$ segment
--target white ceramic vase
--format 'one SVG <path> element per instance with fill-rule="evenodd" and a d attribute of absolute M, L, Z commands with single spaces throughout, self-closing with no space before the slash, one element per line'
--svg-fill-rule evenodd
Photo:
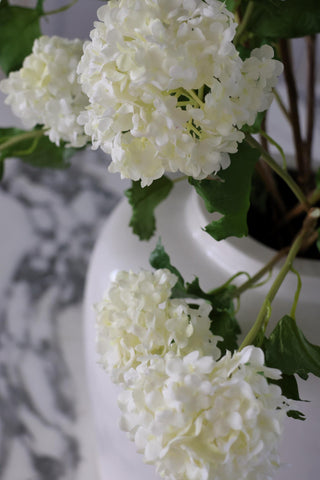
<path fill-rule="evenodd" d="M 105 224 L 93 253 L 87 279 L 84 308 L 86 362 L 95 423 L 101 480 L 150 480 L 158 478 L 152 466 L 143 464 L 142 456 L 135 452 L 135 447 L 118 428 L 119 411 L 117 405 L 117 389 L 97 362 L 95 347 L 95 319 L 93 305 L 101 299 L 110 282 L 110 274 L 115 270 L 130 270 L 151 269 L 148 259 L 159 237 L 171 258 L 172 263 L 180 270 L 186 280 L 191 281 L 195 275 L 199 277 L 201 286 L 205 290 L 220 285 L 238 271 L 246 271 L 251 275 L 258 271 L 273 255 L 273 251 L 250 238 L 240 239 L 233 238 L 226 241 L 217 242 L 201 229 L 210 221 L 209 214 L 205 211 L 201 200 L 187 184 L 177 184 L 168 199 L 159 206 L 156 212 L 157 232 L 151 242 L 140 242 L 128 226 L 131 214 L 131 210 L 126 199 L 122 201 Z M 301 397 L 312 402 L 299 404 L 298 408 L 308 416 L 305 422 L 288 418 L 280 457 L 285 465 L 278 471 L 275 480 L 314 480 L 319 477 L 320 465 L 320 379 L 310 378 L 307 382 L 299 381 Z M 302 276 L 303 287 L 297 312 L 297 321 L 309 340 L 320 345 L 320 262 L 297 259 L 295 265 Z M 241 308 L 238 316 L 244 336 L 252 324 L 270 284 L 247 292 L 241 298 Z M 296 275 L 289 273 L 273 304 L 273 318 L 277 319 L 289 312 L 297 283 Z"/>

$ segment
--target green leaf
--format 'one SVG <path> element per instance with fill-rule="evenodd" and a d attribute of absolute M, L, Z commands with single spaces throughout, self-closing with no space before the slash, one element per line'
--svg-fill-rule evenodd
<path fill-rule="evenodd" d="M 316 173 L 315 177 L 316 185 L 317 190 L 320 190 L 320 168 L 319 168 Z"/>
<path fill-rule="evenodd" d="M 211 324 L 210 328 L 212 333 L 223 338 L 223 340 L 218 342 L 218 346 L 224 356 L 226 350 L 234 351 L 238 348 L 237 337 L 241 332 L 239 325 L 235 317 L 234 313 L 233 294 L 236 287 L 232 285 L 223 286 L 207 293 L 203 291 L 200 286 L 198 277 L 195 278 L 192 283 L 185 283 L 181 274 L 171 263 L 169 255 L 165 251 L 160 238 L 155 249 L 151 254 L 149 260 L 152 267 L 156 269 L 167 268 L 178 277 L 177 282 L 172 291 L 172 298 L 200 298 L 207 301 L 211 305 L 212 309 L 210 313 Z M 194 309 L 197 305 L 192 305 Z"/>
<path fill-rule="evenodd" d="M 50 141 L 48 137 L 43 135 L 39 137 L 33 138 L 31 137 L 15 143 L 0 151 L 0 159 L 2 162 L 7 158 L 18 158 L 24 162 L 35 167 L 50 168 L 65 168 L 69 166 L 69 159 L 79 149 L 70 148 L 66 148 L 63 143 L 61 146 L 57 146 Z M 32 133 L 32 131 L 28 132 L 15 128 L 2 128 L 0 131 L 0 147 L 6 142 L 11 140 L 18 139 L 22 135 Z M 40 130 L 36 129 L 33 131 L 36 132 Z"/>
<path fill-rule="evenodd" d="M 320 253 L 320 228 L 317 230 L 318 234 L 318 238 L 316 242 L 316 245 Z"/>
<path fill-rule="evenodd" d="M 41 15 L 43 15 L 44 11 L 43 9 L 43 5 L 45 0 L 37 0 L 37 3 L 35 8 L 38 10 Z"/>
<path fill-rule="evenodd" d="M 214 304 L 217 310 L 222 311 L 226 311 L 233 312 L 233 294 L 236 289 L 236 287 L 232 285 L 225 286 L 215 289 L 208 293 L 204 292 L 200 286 L 198 277 L 196 277 L 192 283 L 187 283 L 186 290 L 188 295 L 191 295 L 200 298 L 204 299 Z"/>
<path fill-rule="evenodd" d="M 263 0 L 254 0 L 256 4 L 250 19 L 247 30 L 253 32 L 259 36 L 266 37 L 273 39 L 302 37 L 320 32 L 320 4 L 319 0 Z"/>
<path fill-rule="evenodd" d="M 261 126 L 266 114 L 266 111 L 262 111 L 264 112 L 258 112 L 255 120 L 254 124 L 250 126 L 246 124 L 246 125 L 243 126 L 241 130 L 245 133 L 255 134 L 260 132 Z"/>
<path fill-rule="evenodd" d="M 225 4 L 228 10 L 232 12 L 236 12 L 235 11 L 241 0 L 218 0 Z"/>
<path fill-rule="evenodd" d="M 166 252 L 161 242 L 161 238 L 160 237 L 155 248 L 152 252 L 149 258 L 149 261 L 152 267 L 156 269 L 161 269 L 166 268 L 178 277 L 177 282 L 172 291 L 172 297 L 177 298 L 184 298 L 187 296 L 186 291 L 184 284 L 184 280 L 180 272 L 171 263 L 169 255 Z"/>
<path fill-rule="evenodd" d="M 296 379 L 294 375 L 287 375 L 283 373 L 281 379 L 279 380 L 273 380 L 269 379 L 270 382 L 276 384 L 281 387 L 282 393 L 283 395 L 289 399 L 292 399 L 297 401 L 301 401 L 299 394 L 298 386 L 297 383 Z M 269 366 L 267 363 L 266 364 Z"/>
<path fill-rule="evenodd" d="M 310 372 L 319 377 L 320 377 L 320 347 L 312 344 L 305 338 L 302 332 L 298 327 L 294 319 L 287 315 L 279 321 L 266 343 L 265 348 L 266 364 L 272 367 L 279 368 L 284 374 L 289 375 L 297 374 L 302 378 L 306 380 Z"/>
<path fill-rule="evenodd" d="M 2 160 L 0 160 L 0 180 L 2 180 L 4 173 L 4 161 Z"/>
<path fill-rule="evenodd" d="M 218 212 L 224 216 L 218 220 L 213 221 L 205 227 L 205 231 L 217 240 L 221 240 L 231 236 L 241 237 L 247 235 L 248 231 L 247 224 L 247 214 L 250 203 L 251 179 L 255 164 L 259 156 L 259 152 L 255 149 L 251 148 L 248 144 L 242 142 L 237 153 L 230 156 L 231 160 L 231 165 L 225 170 L 219 172 L 220 182 L 209 180 L 197 180 L 190 178 L 189 181 L 195 188 L 197 192 L 204 200 L 206 207 L 209 212 Z"/>
<path fill-rule="evenodd" d="M 295 419 L 302 420 L 302 421 L 306 420 L 305 414 L 296 410 L 290 410 L 287 412 L 287 416 Z"/>
<path fill-rule="evenodd" d="M 132 228 L 134 233 L 138 235 L 141 240 L 147 240 L 151 238 L 155 231 L 156 227 L 156 223 L 154 213 L 155 208 L 167 197 L 173 186 L 173 182 L 165 176 L 164 176 L 159 179 L 154 181 L 150 186 L 142 188 L 139 182 L 132 182 L 132 187 L 124 192 L 133 208 L 132 216 L 129 224 Z"/>
<path fill-rule="evenodd" d="M 32 9 L 15 6 L 10 6 L 5 3 L 0 3 L 0 66 L 6 74 L 13 70 L 17 70 L 21 68 L 24 58 L 32 52 L 34 40 L 41 35 L 40 25 L 39 21 L 41 14 L 39 9 Z"/>
<path fill-rule="evenodd" d="M 211 324 L 210 328 L 213 334 L 224 338 L 217 345 L 220 349 L 223 356 L 227 350 L 232 352 L 238 349 L 238 344 L 237 337 L 242 332 L 235 316 L 234 303 L 234 292 L 236 287 L 232 285 L 226 285 L 210 292 L 210 302 L 213 310 L 210 312 Z"/>
<path fill-rule="evenodd" d="M 237 338 L 241 331 L 239 324 L 235 317 L 233 295 L 236 288 L 235 286 L 231 285 L 224 286 L 207 293 L 202 290 L 199 283 L 199 279 L 196 277 L 192 283 L 187 283 L 186 289 L 188 296 L 194 296 L 206 300 L 210 303 L 212 310 L 210 313 L 211 324 L 210 329 L 214 335 L 220 336 L 224 339 L 218 342 L 218 346 L 224 356 L 227 349 L 232 352 L 238 348 Z"/>
<path fill-rule="evenodd" d="M 224 339 L 216 344 L 220 348 L 222 356 L 226 354 L 226 349 L 232 352 L 238 349 L 238 343 L 237 338 L 241 331 L 238 322 L 233 314 L 231 314 L 226 311 L 219 311 L 214 308 L 210 314 L 211 321 L 211 325 L 210 329 L 214 335 L 220 336 Z"/>

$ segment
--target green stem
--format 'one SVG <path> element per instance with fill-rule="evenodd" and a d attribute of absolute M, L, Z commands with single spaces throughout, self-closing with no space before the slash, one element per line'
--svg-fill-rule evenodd
<path fill-rule="evenodd" d="M 198 96 L 201 101 L 203 101 L 204 97 L 204 86 L 202 86 L 198 91 Z"/>
<path fill-rule="evenodd" d="M 242 343 L 239 350 L 243 349 L 245 346 L 253 344 L 260 332 L 265 330 L 268 321 L 270 317 L 271 309 L 271 304 L 286 276 L 289 271 L 292 270 L 292 264 L 306 238 L 313 232 L 317 221 L 320 215 L 320 209 L 313 209 L 310 210 L 304 222 L 303 227 L 293 243 L 289 251 L 285 262 L 275 279 L 268 293 L 265 298 L 261 308 L 254 324 Z"/>
<path fill-rule="evenodd" d="M 259 150 L 262 158 L 284 181 L 292 191 L 302 205 L 305 205 L 306 209 L 310 206 L 306 197 L 300 188 L 293 179 L 287 172 L 287 171 L 282 169 L 278 164 L 271 156 L 250 134 L 246 134 L 245 141 L 252 147 Z"/>
<path fill-rule="evenodd" d="M 240 276 L 246 275 L 249 279 L 251 278 L 249 274 L 248 273 L 244 271 L 241 271 L 235 274 L 231 277 L 223 284 L 219 287 L 217 288 L 215 288 L 207 292 L 209 296 L 210 295 L 216 294 L 222 291 L 230 285 L 234 279 L 238 278 Z M 235 298 L 238 295 L 234 295 Z"/>
<path fill-rule="evenodd" d="M 15 136 L 4 142 L 0 144 L 0 151 L 2 151 L 22 141 L 32 138 L 36 138 L 40 137 L 44 134 L 44 130 L 31 130 L 33 131 L 26 132 Z"/>
<path fill-rule="evenodd" d="M 296 270 L 292 267 L 291 270 L 297 277 L 297 287 L 294 298 L 293 304 L 291 309 L 290 316 L 291 318 L 295 319 L 295 315 L 298 302 L 301 289 L 302 285 L 301 277 L 298 271 Z"/>
<path fill-rule="evenodd" d="M 236 289 L 234 293 L 234 297 L 238 297 L 245 291 L 253 287 L 257 282 L 259 280 L 267 273 L 272 270 L 274 266 L 278 263 L 280 259 L 284 257 L 288 251 L 288 248 L 285 248 L 276 253 L 267 264 L 254 275 Z"/>
<path fill-rule="evenodd" d="M 194 100 L 199 106 L 201 108 L 203 108 L 205 104 L 204 103 L 193 90 L 186 90 L 187 93 L 188 91 L 188 93 Z"/>
<path fill-rule="evenodd" d="M 246 29 L 250 18 L 254 8 L 254 2 L 251 0 L 249 2 L 242 20 L 237 29 L 237 31 L 233 41 L 234 45 L 237 46 L 239 42 L 242 35 Z"/>
<path fill-rule="evenodd" d="M 310 196 L 310 200 L 309 201 L 311 205 L 315 205 L 319 200 L 320 202 L 320 190 L 316 189 L 317 190 L 314 190 Z"/>
<path fill-rule="evenodd" d="M 278 92 L 274 87 L 273 89 L 273 93 L 276 100 L 282 112 L 287 119 L 291 126 L 292 123 L 292 120 L 289 112 L 285 106 Z"/>
<path fill-rule="evenodd" d="M 286 158 L 283 150 L 281 146 L 271 137 L 263 130 L 261 128 L 259 132 L 260 134 L 260 135 L 270 142 L 272 145 L 276 147 L 280 154 L 282 158 L 283 162 L 283 169 L 286 170 L 287 170 Z"/>
<path fill-rule="evenodd" d="M 75 4 L 76 4 L 78 0 L 74 0 L 68 4 L 57 9 L 46 12 L 43 13 L 43 16 L 46 16 L 59 13 L 69 9 L 70 8 Z"/>

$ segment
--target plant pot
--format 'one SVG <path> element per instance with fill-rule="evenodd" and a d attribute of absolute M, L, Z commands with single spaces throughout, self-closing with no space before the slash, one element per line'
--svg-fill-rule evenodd
<path fill-rule="evenodd" d="M 195 275 L 199 276 L 200 284 L 204 290 L 220 285 L 238 271 L 245 271 L 253 275 L 274 255 L 273 251 L 250 238 L 239 239 L 235 238 L 217 242 L 201 229 L 210 221 L 209 215 L 205 210 L 200 199 L 188 185 L 177 184 L 168 199 L 159 206 L 156 212 L 157 226 L 156 236 L 149 242 L 140 242 L 128 226 L 131 214 L 131 210 L 126 199 L 121 202 L 107 221 L 94 250 L 88 272 L 84 308 L 85 345 L 88 380 L 96 426 L 97 446 L 102 480 L 150 480 L 159 478 L 151 465 L 143 465 L 142 456 L 135 452 L 135 447 L 118 428 L 119 411 L 117 405 L 117 388 L 98 364 L 98 359 L 95 350 L 95 318 L 93 305 L 100 300 L 108 285 L 111 273 L 115 270 L 130 270 L 151 269 L 148 259 L 159 237 L 174 264 L 188 281 L 192 281 Z M 280 459 L 285 465 L 277 473 L 275 480 L 317 479 L 320 468 L 320 386 L 319 379 L 310 378 L 307 382 L 299 381 L 301 398 L 312 401 L 300 404 L 296 407 L 307 415 L 306 422 L 287 418 Z M 314 343 L 320 344 L 320 262 L 297 259 L 295 265 L 302 277 L 302 290 L 296 316 L 299 324 L 308 339 Z M 252 324 L 271 283 L 242 294 L 238 318 L 244 335 Z M 289 312 L 297 283 L 296 275 L 289 273 L 273 304 L 272 318 L 277 319 Z M 244 276 L 238 281 L 244 282 Z"/>

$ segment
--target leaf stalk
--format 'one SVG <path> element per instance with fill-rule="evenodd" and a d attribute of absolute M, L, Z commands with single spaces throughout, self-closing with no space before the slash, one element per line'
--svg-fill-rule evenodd
<path fill-rule="evenodd" d="M 25 140 L 38 138 L 42 136 L 44 134 L 44 130 L 34 130 L 20 134 L 14 136 L 8 140 L 0 144 L 0 152 L 3 151 L 8 148 Z"/>
<path fill-rule="evenodd" d="M 254 324 L 243 341 L 239 349 L 240 350 L 244 348 L 245 346 L 254 344 L 254 343 L 260 332 L 265 330 L 271 313 L 271 304 L 284 280 L 287 274 L 292 268 L 293 261 L 300 250 L 304 242 L 314 230 L 318 219 L 320 216 L 320 209 L 316 208 L 311 208 L 309 211 L 307 216 L 304 221 L 303 226 L 300 232 L 293 243 L 289 251 L 285 262 L 275 279 L 268 293 L 265 298 Z"/>
<path fill-rule="evenodd" d="M 295 195 L 301 204 L 304 205 L 306 211 L 310 207 L 309 203 L 306 197 L 299 186 L 294 180 L 288 173 L 287 171 L 280 167 L 278 163 L 271 156 L 261 145 L 261 144 L 254 139 L 250 134 L 246 134 L 245 141 L 252 147 L 259 150 L 262 158 L 284 181 L 292 191 Z"/>

